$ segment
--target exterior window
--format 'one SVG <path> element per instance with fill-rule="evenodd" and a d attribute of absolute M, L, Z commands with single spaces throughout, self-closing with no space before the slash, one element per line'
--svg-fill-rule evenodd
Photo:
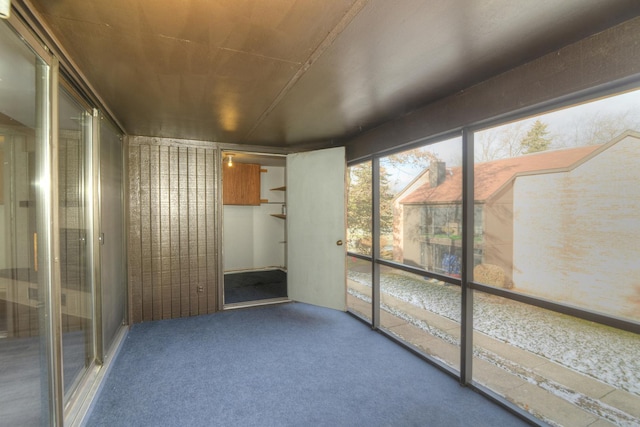
<path fill-rule="evenodd" d="M 483 251 L 482 267 L 474 276 L 474 281 L 619 317 L 640 321 L 640 315 L 637 260 L 640 256 L 640 217 L 636 214 L 640 208 L 640 171 L 640 90 L 560 110 L 475 133 L 476 148 L 474 177 L 476 205 L 483 205 L 482 225 L 475 223 L 482 233 Z"/>
<path fill-rule="evenodd" d="M 475 146 L 474 190 L 476 208 L 474 281 L 495 287 L 636 322 L 640 321 L 640 290 L 637 279 L 639 275 L 640 239 L 640 90 L 509 123 L 474 134 Z M 635 348 L 640 348 L 638 335 L 480 292 L 474 292 L 474 379 L 541 418 L 561 425 L 590 424 L 601 418 L 617 425 L 638 424 L 640 365 Z"/>
<path fill-rule="evenodd" d="M 380 326 L 399 338 L 407 340 L 413 345 L 432 355 L 449 368 L 455 370 L 459 369 L 459 335 L 451 331 L 459 331 L 460 313 L 460 287 L 453 284 L 461 275 L 462 196 L 461 163 L 462 146 L 460 137 L 380 158 L 380 236 L 381 258 L 447 277 L 446 281 L 385 266 L 380 266 Z"/>
<path fill-rule="evenodd" d="M 347 173 L 348 180 L 347 233 L 347 239 L 348 251 L 370 257 L 372 253 L 372 163 L 370 161 L 357 164 L 349 167 Z M 348 255 L 347 262 L 347 305 L 348 309 L 370 320 L 372 315 L 372 266 L 371 261 L 361 259 Z"/>
<path fill-rule="evenodd" d="M 422 247 L 423 264 L 427 270 L 460 278 L 461 269 L 462 207 L 460 203 L 445 205 L 423 205 L 424 218 L 421 227 L 421 237 L 424 243 Z"/>
<path fill-rule="evenodd" d="M 372 246 L 372 217 L 372 167 L 370 161 L 349 167 L 347 172 L 348 184 L 347 230 L 348 251 L 371 256 L 372 254 L 371 250 Z"/>
<path fill-rule="evenodd" d="M 474 132 L 473 245 L 463 246 L 462 141 L 456 138 L 379 158 L 380 235 L 371 235 L 371 199 L 366 199 L 363 210 L 350 203 L 350 236 L 367 236 L 349 247 L 357 256 L 350 259 L 348 274 L 350 309 L 370 319 L 372 289 L 379 289 L 380 328 L 454 371 L 460 369 L 461 286 L 463 248 L 472 248 L 473 266 L 473 349 L 469 350 L 473 380 L 551 425 L 588 425 L 602 422 L 634 426 L 640 419 L 640 360 L 635 356 L 640 345 L 639 335 L 510 299 L 511 292 L 535 299 L 543 307 L 555 307 L 552 303 L 584 309 L 593 318 L 595 314 L 629 324 L 640 322 L 640 289 L 637 284 L 640 234 L 640 166 L 640 91 L 633 91 Z M 368 179 L 352 179 L 350 190 L 355 196 L 359 181 L 371 192 L 370 163 L 357 172 Z M 371 259 L 370 240 L 379 239 L 381 259 Z M 365 234 L 352 224 L 364 224 Z"/>

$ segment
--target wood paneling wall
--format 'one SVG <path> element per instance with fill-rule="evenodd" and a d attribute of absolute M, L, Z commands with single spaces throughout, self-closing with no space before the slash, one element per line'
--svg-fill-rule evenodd
<path fill-rule="evenodd" d="M 131 294 L 131 318 L 134 323 L 153 320 L 191 316 L 214 312 L 217 307 L 217 265 L 218 261 L 216 223 L 217 186 L 216 179 L 218 165 L 217 150 L 213 148 L 193 146 L 176 141 L 158 138 L 130 137 L 129 142 L 129 282 Z"/>

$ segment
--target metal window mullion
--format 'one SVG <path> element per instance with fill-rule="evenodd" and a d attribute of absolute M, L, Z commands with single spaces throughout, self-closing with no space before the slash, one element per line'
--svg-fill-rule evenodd
<path fill-rule="evenodd" d="M 462 233 L 461 308 L 460 368 L 460 382 L 464 385 L 469 384 L 472 380 L 473 334 L 473 291 L 470 285 L 473 280 L 474 252 L 474 146 L 473 133 L 467 129 L 463 129 L 462 136 L 463 169 L 462 178 L 462 206 L 463 210 L 462 215 L 463 226 Z"/>
<path fill-rule="evenodd" d="M 59 244 L 57 221 L 57 156 L 58 140 L 57 136 L 58 112 L 58 64 L 56 58 L 52 58 L 50 67 L 44 64 L 38 66 L 38 73 L 36 93 L 39 94 L 37 120 L 40 133 L 36 167 L 37 214 L 38 248 L 39 262 L 38 279 L 44 292 L 40 302 L 45 312 L 45 320 L 43 330 L 47 342 L 48 382 L 49 424 L 55 426 L 62 426 L 64 422 L 64 399 L 62 361 L 61 293 L 59 257 Z"/>
<path fill-rule="evenodd" d="M 101 190 L 100 175 L 101 171 L 100 162 L 100 114 L 98 110 L 94 108 L 92 118 L 92 122 L 91 161 L 91 172 L 92 182 L 90 183 L 92 190 L 92 228 L 90 228 L 92 257 L 93 273 L 92 277 L 94 294 L 94 351 L 96 364 L 103 365 L 105 353 L 104 347 L 102 315 L 103 317 L 102 302 L 101 271 L 101 248 L 100 244 L 101 222 Z"/>
<path fill-rule="evenodd" d="M 89 299 L 82 301 L 83 310 L 88 311 L 90 318 L 89 328 L 90 326 L 89 337 L 84 330 L 85 337 L 84 348 L 86 357 L 91 358 L 86 361 L 83 381 L 78 383 L 76 389 L 81 391 L 80 395 L 75 391 L 65 406 L 65 421 L 73 423 L 78 415 L 81 401 L 87 390 L 87 374 L 96 366 L 95 359 L 95 309 L 94 305 L 95 293 L 93 279 L 93 232 L 92 174 L 92 109 L 83 102 L 78 104 L 83 108 L 81 137 L 78 149 L 79 166 L 81 170 L 78 179 L 78 193 L 81 209 L 79 220 L 82 221 L 80 241 L 82 249 L 79 254 L 82 260 L 80 264 L 85 270 L 81 276 L 83 282 L 82 289 L 88 291 Z M 80 100 L 79 95 L 75 91 L 69 92 L 76 102 Z M 64 88 L 64 80 L 60 79 L 60 87 Z"/>
<path fill-rule="evenodd" d="M 50 65 L 53 64 L 51 60 L 53 57 L 43 41 L 36 36 L 31 30 L 32 26 L 25 20 L 20 10 L 15 9 L 18 5 L 14 3 L 12 12 L 19 12 L 17 13 L 12 13 L 7 20 L 13 28 L 30 48 L 38 55 L 41 60 Z"/>
<path fill-rule="evenodd" d="M 378 262 L 380 255 L 380 173 L 379 156 L 372 159 L 372 182 L 371 186 L 372 196 L 372 227 L 371 231 L 372 239 L 372 286 L 372 327 L 377 330 L 380 326 L 380 266 Z"/>
<path fill-rule="evenodd" d="M 129 148 L 128 139 L 120 131 L 118 127 L 114 125 L 114 128 L 119 135 L 121 151 L 120 155 L 121 175 L 121 181 L 120 194 L 122 222 L 121 261 L 123 268 L 123 273 L 122 277 L 125 289 L 124 308 L 123 313 L 122 326 L 131 325 L 130 311 L 132 295 L 128 278 L 129 264 L 129 254 L 128 250 L 129 234 L 129 194 L 129 177 L 128 168 Z"/>
<path fill-rule="evenodd" d="M 381 266 L 384 266 L 403 271 L 427 278 L 435 279 L 442 282 L 458 286 L 462 285 L 461 284 L 461 279 L 437 273 L 432 272 L 424 269 L 415 267 L 395 261 L 391 261 L 384 259 L 379 259 L 377 263 Z"/>
<path fill-rule="evenodd" d="M 478 291 L 543 309 L 563 314 L 599 324 L 637 334 L 640 334 L 640 323 L 635 321 L 626 319 L 563 303 L 534 296 L 525 294 L 502 288 L 498 288 L 484 284 L 475 282 L 470 282 L 470 286 L 474 291 Z"/>
<path fill-rule="evenodd" d="M 94 273 L 96 266 L 96 260 L 94 254 L 94 233 L 95 225 L 94 221 L 95 217 L 94 208 L 94 183 L 93 168 L 94 170 L 93 157 L 94 149 L 93 144 L 94 138 L 93 125 L 94 127 L 92 109 L 88 108 L 85 113 L 84 127 L 84 131 L 82 143 L 85 151 L 84 164 L 84 171 L 83 175 L 84 181 L 82 186 L 83 194 L 84 217 L 86 222 L 84 234 L 87 260 L 86 267 L 88 271 L 84 279 L 88 281 L 88 288 L 90 289 L 91 297 L 90 301 L 91 307 L 91 334 L 92 338 L 91 342 L 93 358 L 94 363 L 97 355 L 96 350 L 96 310 L 95 303 L 96 295 Z"/>

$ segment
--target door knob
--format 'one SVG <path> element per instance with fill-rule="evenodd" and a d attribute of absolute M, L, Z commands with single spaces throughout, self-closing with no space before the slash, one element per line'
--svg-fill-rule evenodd
<path fill-rule="evenodd" d="M 343 241 L 341 240 L 339 240 L 335 243 L 339 246 L 343 245 Z"/>

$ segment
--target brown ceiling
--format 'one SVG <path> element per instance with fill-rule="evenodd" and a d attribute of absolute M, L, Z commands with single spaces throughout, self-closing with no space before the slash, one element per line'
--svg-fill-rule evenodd
<path fill-rule="evenodd" d="M 180 0 L 30 0 L 43 19 L 129 134 L 272 146 L 289 146 L 310 142 L 345 139 L 451 93 L 640 14 L 640 1 L 634 0 Z"/>

